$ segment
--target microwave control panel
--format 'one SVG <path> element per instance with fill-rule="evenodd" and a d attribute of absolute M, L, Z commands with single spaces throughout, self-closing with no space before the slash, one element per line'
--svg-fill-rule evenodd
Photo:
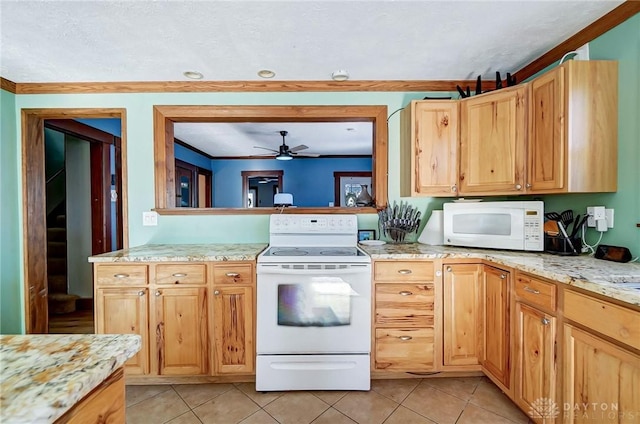
<path fill-rule="evenodd" d="M 541 215 L 541 211 L 527 209 L 529 210 L 525 210 L 524 219 L 524 238 L 525 250 L 543 250 L 543 231 Z"/>

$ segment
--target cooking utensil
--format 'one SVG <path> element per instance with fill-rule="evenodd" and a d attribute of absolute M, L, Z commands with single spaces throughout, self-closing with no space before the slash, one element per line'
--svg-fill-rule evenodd
<path fill-rule="evenodd" d="M 550 220 L 557 221 L 561 221 L 562 218 L 561 217 L 559 213 L 555 212 L 547 212 L 546 214 L 545 212 L 545 217 Z"/>
<path fill-rule="evenodd" d="M 576 236 L 578 231 L 583 227 L 586 222 L 588 218 L 588 216 L 586 215 L 579 221 L 578 225 L 575 225 L 571 235 L 572 239 L 573 238 Z"/>
<path fill-rule="evenodd" d="M 557 223 L 560 231 L 567 242 L 574 253 L 578 253 L 577 252 L 575 248 L 565 229 L 564 224 L 560 221 L 557 222 Z"/>
<path fill-rule="evenodd" d="M 567 228 L 573 221 L 573 211 L 571 210 L 566 210 L 560 213 L 560 214 L 562 222 L 563 223 L 565 228 Z"/>

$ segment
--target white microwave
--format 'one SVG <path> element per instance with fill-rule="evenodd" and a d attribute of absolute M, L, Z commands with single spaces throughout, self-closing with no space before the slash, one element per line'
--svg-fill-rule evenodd
<path fill-rule="evenodd" d="M 532 251 L 543 251 L 544 245 L 543 231 L 544 223 L 544 203 L 540 201 L 505 201 L 501 202 L 470 202 L 444 203 L 443 208 L 444 245 Z"/>

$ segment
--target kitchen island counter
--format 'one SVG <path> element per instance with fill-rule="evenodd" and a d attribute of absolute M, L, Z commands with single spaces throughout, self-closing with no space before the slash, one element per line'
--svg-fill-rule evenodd
<path fill-rule="evenodd" d="M 262 244 L 148 244 L 89 257 L 89 262 L 101 263 L 118 262 L 181 262 L 204 261 L 239 261 L 254 260 L 267 247 L 267 243 Z"/>
<path fill-rule="evenodd" d="M 0 335 L 0 423 L 48 423 L 53 422 L 64 414 L 118 370 L 130 358 L 141 348 L 141 338 L 137 335 Z"/>
<path fill-rule="evenodd" d="M 579 288 L 634 305 L 640 306 L 640 289 L 625 287 L 625 282 L 640 282 L 640 263 L 620 263 L 597 259 L 589 256 L 561 256 L 544 253 L 525 252 L 427 245 L 417 243 L 397 244 L 388 243 L 380 246 L 360 246 L 375 260 L 393 259 L 398 260 L 433 259 L 477 259 L 490 261 L 496 264 L 510 267 L 575 287 Z"/>

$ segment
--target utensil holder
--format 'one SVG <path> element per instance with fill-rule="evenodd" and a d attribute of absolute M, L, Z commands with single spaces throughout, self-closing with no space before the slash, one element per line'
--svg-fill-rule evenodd
<path fill-rule="evenodd" d="M 582 243 L 580 237 L 567 238 L 562 235 L 554 236 L 550 236 L 546 234 L 544 236 L 544 250 L 548 253 L 566 256 L 575 256 L 581 254 L 581 249 Z M 571 245 L 572 244 L 575 249 L 575 253 L 572 248 Z M 571 244 L 569 242 L 569 238 L 571 241 Z"/>

